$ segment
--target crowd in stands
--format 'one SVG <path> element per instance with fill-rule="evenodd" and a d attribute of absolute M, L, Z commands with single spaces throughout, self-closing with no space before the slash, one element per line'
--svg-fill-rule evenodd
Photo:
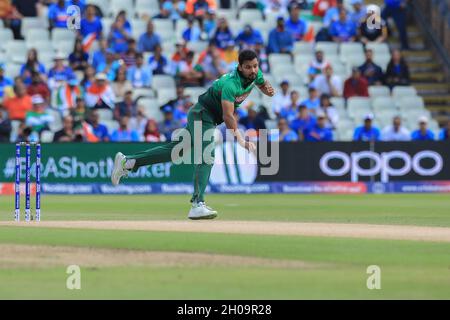
<path fill-rule="evenodd" d="M 369 97 L 370 86 L 385 86 L 391 88 L 410 85 L 409 68 L 400 50 L 393 50 L 391 59 L 386 68 L 376 64 L 370 43 L 386 43 L 388 36 L 388 25 L 385 19 L 392 16 L 399 32 L 402 49 L 409 49 L 404 8 L 407 0 L 386 0 L 381 16 L 374 20 L 380 27 L 370 28 L 371 18 L 377 9 L 365 5 L 363 0 L 349 0 L 350 8 L 341 0 L 302 1 L 298 0 L 264 0 L 241 2 L 241 10 L 254 8 L 261 11 L 264 23 L 274 23 L 269 32 L 265 33 L 249 20 L 239 31 L 230 22 L 230 17 L 220 16 L 217 0 L 159 0 L 159 11 L 153 15 L 139 18 L 147 24 L 141 35 L 134 32 L 135 16 L 131 17 L 127 9 L 115 12 L 111 26 L 105 26 L 101 17 L 108 14 L 84 0 L 36 0 L 27 2 L 7 0 L 0 9 L 0 14 L 4 27 L 12 30 L 14 39 L 19 40 L 25 37 L 21 32 L 21 18 L 38 16 L 48 20 L 48 26 L 51 33 L 58 29 L 67 29 L 74 13 L 68 9 L 73 5 L 78 6 L 82 15 L 78 28 L 72 31 L 75 37 L 70 55 L 57 50 L 50 65 L 40 60 L 40 51 L 30 47 L 18 74 L 6 74 L 8 61 L 0 61 L 0 142 L 27 139 L 42 139 L 43 132 L 53 131 L 53 142 L 75 141 L 94 142 L 102 141 L 129 142 L 138 141 L 157 142 L 169 140 L 173 131 L 185 125 L 188 110 L 197 100 L 186 92 L 189 88 L 206 87 L 223 74 L 236 69 L 238 52 L 243 48 L 252 49 L 257 53 L 262 71 L 268 75 L 276 66 L 270 64 L 271 55 L 283 54 L 295 60 L 297 43 L 333 42 L 338 44 L 361 43 L 365 48 L 365 62 L 351 68 L 351 75 L 347 78 L 335 70 L 325 51 L 317 46 L 306 70 L 306 90 L 300 90 L 290 77 L 276 77 L 277 94 L 267 103 L 260 103 L 249 98 L 236 110 L 241 129 L 265 129 L 272 122 L 280 133 L 271 135 L 269 139 L 283 141 L 336 141 L 335 131 L 340 121 L 340 113 L 334 104 L 335 98 L 348 100 L 354 97 Z M 353 135 L 354 141 L 396 141 L 448 139 L 450 127 L 442 129 L 441 136 L 437 137 L 426 127 L 430 119 L 421 115 L 417 120 L 417 128 L 412 132 L 402 125 L 402 117 L 395 116 L 387 128 L 377 128 L 374 124 L 374 114 L 366 113 Z M 168 52 L 163 30 L 155 29 L 154 19 L 166 19 L 175 25 L 182 20 L 187 21 L 184 28 L 177 28 L 176 41 Z M 148 98 L 155 98 L 164 88 L 154 86 L 155 79 L 160 76 L 170 76 L 175 80 L 174 96 L 166 101 L 152 99 L 154 106 L 144 105 Z M 148 108 L 159 109 L 160 117 L 148 116 Z M 321 30 L 312 30 L 310 21 L 321 21 Z M 19 123 L 16 136 L 11 136 L 13 122 Z M 61 117 L 61 126 L 54 131 L 55 117 Z M 302 16 L 303 9 L 312 13 L 309 21 Z M 197 52 L 191 48 L 205 43 L 205 48 Z M 108 123 L 104 123 L 106 110 L 111 113 Z"/>

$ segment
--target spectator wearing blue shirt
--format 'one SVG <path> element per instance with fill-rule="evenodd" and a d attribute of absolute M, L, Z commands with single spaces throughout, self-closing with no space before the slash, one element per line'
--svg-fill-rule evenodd
<path fill-rule="evenodd" d="M 255 108 L 251 107 L 249 107 L 248 112 L 246 116 L 242 116 L 239 120 L 239 123 L 244 126 L 247 130 L 249 129 L 253 129 L 257 131 L 261 129 L 266 129 L 265 123 L 263 118 L 256 112 Z"/>
<path fill-rule="evenodd" d="M 243 29 L 238 35 L 235 40 L 241 50 L 246 49 L 251 49 L 255 46 L 258 41 L 263 43 L 263 39 L 261 33 L 257 30 L 253 29 L 251 25 L 250 24 L 246 24 Z"/>
<path fill-rule="evenodd" d="M 412 141 L 433 141 L 435 140 L 435 136 L 433 132 L 432 131 L 428 129 L 428 118 L 425 116 L 421 116 L 423 117 L 420 117 L 418 122 L 419 124 L 419 129 L 412 132 L 411 137 Z"/>
<path fill-rule="evenodd" d="M 213 40 L 215 41 L 217 47 L 220 49 L 224 50 L 227 46 L 230 41 L 234 39 L 233 35 L 228 25 L 228 21 L 224 18 L 220 18 L 218 24 L 216 31 L 213 36 Z"/>
<path fill-rule="evenodd" d="M 137 131 L 128 129 L 129 118 L 126 116 L 120 118 L 119 123 L 119 129 L 115 130 L 111 135 L 111 141 L 116 142 L 136 142 L 140 141 L 139 135 Z"/>
<path fill-rule="evenodd" d="M 312 126 L 311 126 L 305 130 L 305 141 L 317 142 L 322 141 L 333 141 L 333 134 L 330 128 L 326 126 L 327 120 L 326 115 L 322 112 L 318 112 L 317 117 L 317 123 Z"/>
<path fill-rule="evenodd" d="M 289 104 L 281 108 L 280 117 L 285 118 L 289 122 L 293 121 L 297 115 L 298 109 L 301 104 L 300 103 L 299 99 L 300 97 L 298 91 L 294 90 L 292 90 L 290 94 L 290 100 Z"/>
<path fill-rule="evenodd" d="M 41 75 L 45 75 L 46 73 L 45 67 L 44 64 L 40 63 L 38 57 L 38 53 L 36 49 L 32 48 L 28 51 L 27 57 L 27 61 L 22 66 L 20 70 L 20 75 L 23 81 L 27 86 L 31 84 L 32 80 L 32 73 L 35 72 L 39 73 Z"/>
<path fill-rule="evenodd" d="M 12 90 L 14 84 L 12 79 L 4 75 L 5 67 L 6 66 L 2 63 L 0 63 L 0 101 L 3 100 L 5 93 L 5 89 L 10 89 Z"/>
<path fill-rule="evenodd" d="M 294 43 L 294 39 L 293 35 L 291 31 L 285 28 L 285 22 L 283 17 L 277 17 L 277 27 L 269 33 L 268 48 L 268 53 L 291 53 L 293 48 Z"/>
<path fill-rule="evenodd" d="M 371 49 L 366 49 L 365 54 L 366 60 L 363 65 L 360 66 L 359 69 L 361 73 L 367 80 L 370 86 L 377 85 L 382 85 L 384 76 L 382 68 L 376 64 L 373 60 L 373 50 Z"/>
<path fill-rule="evenodd" d="M 310 111 L 315 112 L 320 108 L 320 99 L 319 94 L 315 87 L 311 86 L 310 86 L 308 90 L 309 97 L 301 102 L 301 104 L 306 106 Z"/>
<path fill-rule="evenodd" d="M 73 52 L 70 54 L 68 58 L 70 66 L 73 70 L 80 71 L 84 71 L 88 64 L 89 55 L 83 50 L 82 43 L 80 39 L 76 39 L 75 41 L 74 48 Z"/>
<path fill-rule="evenodd" d="M 90 63 L 94 69 L 97 69 L 99 65 L 107 63 L 106 62 L 106 51 L 108 48 L 108 43 L 106 39 L 103 39 L 99 41 L 99 50 L 98 50 L 93 53 L 91 58 Z"/>
<path fill-rule="evenodd" d="M 153 55 L 149 57 L 148 64 L 149 66 L 152 71 L 153 75 L 162 74 L 168 74 L 170 71 L 170 66 L 168 60 L 162 53 L 162 47 L 158 44 L 155 48 L 154 53 Z"/>
<path fill-rule="evenodd" d="M 380 16 L 386 21 L 389 17 L 392 17 L 395 23 L 400 36 L 400 40 L 402 45 L 402 50 L 409 50 L 409 41 L 407 31 L 407 27 L 406 23 L 407 17 L 407 0 L 384 0 L 385 6 Z"/>
<path fill-rule="evenodd" d="M 147 28 L 145 33 L 144 33 L 140 36 L 138 41 L 137 50 L 140 52 L 153 52 L 156 46 L 157 45 L 161 45 L 161 40 L 160 36 L 155 33 L 154 30 L 154 26 L 151 20 L 147 23 Z"/>
<path fill-rule="evenodd" d="M 195 20 L 193 17 L 189 17 L 187 20 L 188 25 L 187 25 L 186 29 L 182 32 L 182 38 L 187 42 L 196 42 L 201 40 L 201 31 L 199 27 L 195 24 Z"/>
<path fill-rule="evenodd" d="M 325 28 L 329 28 L 333 22 L 338 21 L 339 19 L 339 14 L 340 10 L 345 10 L 344 1 L 342 0 L 337 0 L 336 2 L 336 6 L 331 7 L 327 10 L 323 19 L 323 25 Z"/>
<path fill-rule="evenodd" d="M 128 50 L 128 44 L 127 42 L 131 37 L 132 32 L 130 23 L 126 19 L 126 11 L 120 11 L 110 29 L 110 34 L 109 32 L 108 39 L 109 45 L 116 53 L 121 54 Z"/>
<path fill-rule="evenodd" d="M 142 53 L 136 53 L 136 65 L 129 67 L 127 73 L 127 80 L 129 80 L 134 88 L 151 87 L 152 79 L 152 70 L 148 65 L 144 65 L 144 59 Z"/>
<path fill-rule="evenodd" d="M 356 128 L 354 132 L 353 140 L 356 141 L 362 141 L 366 142 L 373 141 L 379 141 L 380 139 L 380 131 L 377 127 L 373 127 L 373 121 L 374 117 L 373 114 L 369 114 L 364 117 L 364 125 Z"/>
<path fill-rule="evenodd" d="M 297 5 L 293 5 L 290 12 L 290 18 L 286 21 L 285 25 L 287 30 L 291 31 L 294 37 L 295 41 L 302 41 L 304 36 L 307 32 L 308 30 L 308 26 L 307 22 L 300 18 L 300 7 Z"/>
<path fill-rule="evenodd" d="M 298 109 L 298 113 L 297 118 L 290 122 L 290 126 L 292 130 L 294 130 L 297 134 L 299 138 L 299 140 L 304 140 L 305 131 L 316 124 L 316 120 L 308 111 L 307 107 L 303 105 L 301 105 Z"/>
<path fill-rule="evenodd" d="M 212 9 L 208 9 L 208 10 L 205 15 L 205 17 L 203 21 L 203 30 L 206 34 L 206 39 L 211 39 L 217 26 L 217 22 L 215 11 Z"/>
<path fill-rule="evenodd" d="M 69 17 L 69 15 L 67 11 L 68 7 L 65 0 L 58 0 L 57 3 L 54 3 L 49 6 L 48 11 L 48 15 L 49 25 L 51 29 L 56 28 L 67 28 L 67 21 Z"/>
<path fill-rule="evenodd" d="M 68 66 L 64 65 L 64 61 L 65 57 L 63 53 L 57 53 L 54 59 L 55 63 L 53 67 L 50 70 L 48 74 L 48 83 L 49 89 L 53 90 L 57 88 L 62 82 L 66 82 L 70 79 L 74 78 L 75 76 L 72 69 Z"/>
<path fill-rule="evenodd" d="M 100 63 L 97 67 L 96 69 L 96 73 L 106 73 L 107 77 L 110 82 L 114 81 L 117 71 L 120 67 L 121 65 L 121 61 L 116 59 L 114 51 L 110 48 L 108 48 L 105 53 L 106 53 L 105 61 Z"/>
<path fill-rule="evenodd" d="M 364 5 L 364 1 L 362 0 L 351 0 L 350 3 L 352 5 L 354 10 L 350 14 L 350 19 L 358 26 L 360 25 L 362 21 L 364 21 L 366 17 L 367 11 L 366 7 Z"/>
<path fill-rule="evenodd" d="M 339 11 L 339 20 L 332 23 L 329 30 L 329 33 L 333 41 L 338 43 L 347 42 L 351 42 L 355 41 L 357 34 L 357 25 L 347 18 L 347 12 L 343 9 Z"/>
<path fill-rule="evenodd" d="M 107 142 L 110 140 L 108 132 L 108 128 L 104 125 L 100 123 L 100 117 L 98 112 L 99 111 L 94 109 L 91 114 L 90 120 L 92 127 L 94 135 L 102 142 Z"/>
<path fill-rule="evenodd" d="M 177 129 L 178 129 L 182 127 L 182 125 L 178 120 L 174 119 L 173 107 L 169 105 L 164 105 L 161 109 L 164 115 L 164 119 L 158 124 L 159 132 L 165 136 L 166 140 L 172 140 L 171 138 L 172 133 Z"/>
<path fill-rule="evenodd" d="M 446 127 L 443 128 L 440 133 L 439 138 L 439 139 L 443 141 L 447 141 L 450 140 L 450 120 L 449 120 Z"/>
<path fill-rule="evenodd" d="M 184 13 L 186 6 L 184 1 L 174 0 L 165 0 L 162 5 L 161 15 L 160 13 L 159 17 L 162 18 L 166 18 L 170 19 L 174 21 L 181 19 L 184 14 Z"/>
<path fill-rule="evenodd" d="M 80 28 L 79 32 L 83 39 L 83 46 L 85 51 L 89 51 L 92 44 L 95 40 L 100 40 L 102 37 L 102 33 L 103 27 L 100 18 L 96 16 L 96 11 L 95 6 L 91 5 L 87 5 L 85 13 L 85 17 L 81 19 L 80 24 Z"/>
<path fill-rule="evenodd" d="M 288 122 L 286 121 L 287 120 L 282 118 L 278 120 L 278 131 L 272 130 L 271 131 L 269 137 L 269 141 L 291 142 L 298 141 L 298 136 L 295 131 L 294 131 L 288 126 Z"/>

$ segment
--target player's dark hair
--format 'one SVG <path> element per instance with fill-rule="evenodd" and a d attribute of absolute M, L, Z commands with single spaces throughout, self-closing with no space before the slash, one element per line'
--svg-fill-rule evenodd
<path fill-rule="evenodd" d="M 251 61 L 255 59 L 257 59 L 257 54 L 252 50 L 244 50 L 239 53 L 239 55 L 238 60 L 240 65 L 247 61 Z"/>

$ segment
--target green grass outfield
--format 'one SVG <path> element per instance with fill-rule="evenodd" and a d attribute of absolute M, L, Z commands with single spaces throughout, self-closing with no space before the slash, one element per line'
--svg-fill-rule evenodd
<path fill-rule="evenodd" d="M 135 250 L 139 252 L 170 252 L 201 253 L 274 259 L 278 261 L 302 261 L 314 267 L 300 268 L 257 266 L 211 266 L 207 264 L 198 266 L 133 266 L 82 267 L 81 290 L 66 290 L 66 266 L 40 267 L 38 261 L 13 268 L 0 264 L 0 299 L 39 298 L 80 299 L 84 298 L 169 299 L 357 299 L 450 299 L 450 243 L 438 242 L 309 237 L 299 236 L 135 231 L 119 230 L 97 230 L 8 227 L 2 226 L 0 230 L 0 247 L 11 244 L 24 245 Z M 360 195 L 356 196 L 306 195 L 212 195 L 208 197 L 210 206 L 219 209 L 221 220 L 292 221 L 385 224 L 393 225 L 450 226 L 450 197 L 446 195 Z M 45 196 L 42 200 L 42 220 L 185 220 L 187 213 L 189 196 Z M 381 269 L 381 290 L 368 290 L 366 268 L 370 265 L 378 265 Z M 13 208 L 13 197 L 0 197 L 0 220 L 12 220 Z"/>

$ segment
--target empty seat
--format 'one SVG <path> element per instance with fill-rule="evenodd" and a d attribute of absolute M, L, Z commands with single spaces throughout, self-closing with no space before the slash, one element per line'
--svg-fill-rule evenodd
<path fill-rule="evenodd" d="M 398 102 L 400 108 L 402 112 L 408 112 L 412 110 L 425 110 L 425 106 L 423 98 L 419 96 L 412 96 L 408 97 L 405 97 L 401 98 Z"/>
<path fill-rule="evenodd" d="M 390 97 L 384 97 L 380 96 L 382 97 L 377 97 L 373 99 L 373 101 L 372 105 L 374 110 L 396 110 L 396 104 L 394 99 Z"/>
<path fill-rule="evenodd" d="M 111 134 L 116 130 L 119 129 L 119 123 L 117 121 L 111 120 L 105 120 L 101 122 L 103 123 L 102 124 L 106 126 L 108 130 L 108 133 Z"/>
<path fill-rule="evenodd" d="M 397 86 L 393 88 L 392 92 L 392 96 L 397 100 L 402 98 L 405 97 L 417 96 L 417 90 L 412 86 Z"/>
<path fill-rule="evenodd" d="M 347 104 L 347 108 L 349 115 L 354 117 L 354 115 L 362 113 L 367 113 L 371 112 L 371 107 L 370 100 L 369 98 L 361 97 L 352 97 L 348 99 Z"/>
<path fill-rule="evenodd" d="M 50 39 L 50 35 L 47 29 L 45 28 L 37 28 L 33 29 L 28 29 L 24 35 L 26 40 L 29 41 L 49 41 Z"/>
<path fill-rule="evenodd" d="M 92 4 L 96 6 L 100 9 L 103 16 L 106 16 L 109 12 L 110 4 L 110 0 L 89 0 L 89 4 Z"/>
<path fill-rule="evenodd" d="M 291 74 L 287 74 L 279 75 L 281 76 L 274 78 L 276 79 L 276 83 L 281 83 L 281 81 L 286 80 L 289 82 L 292 87 L 297 87 L 295 86 L 301 87 L 299 86 L 304 86 L 304 82 L 301 76 L 297 74 L 289 73 Z"/>
<path fill-rule="evenodd" d="M 204 41 L 195 41 L 197 42 L 192 42 L 188 43 L 187 47 L 191 50 L 195 52 L 196 53 L 200 53 L 206 49 L 208 45 L 208 42 Z"/>
<path fill-rule="evenodd" d="M 262 14 L 260 10 L 256 9 L 244 9 L 239 11 L 239 20 L 242 22 L 247 23 L 251 23 L 254 21 L 258 21 L 262 20 Z"/>
<path fill-rule="evenodd" d="M 149 88 L 135 88 L 133 91 L 133 99 L 136 100 L 142 98 L 155 98 L 155 94 L 153 89 Z"/>
<path fill-rule="evenodd" d="M 27 49 L 25 41 L 21 40 L 11 40 L 6 43 L 6 44 L 4 48 L 8 59 L 17 63 L 22 63 L 26 61 L 26 55 Z"/>
<path fill-rule="evenodd" d="M 158 1 L 150 0 L 136 0 L 136 13 L 140 18 L 143 17 L 147 16 L 148 17 L 152 17 L 158 14 L 159 12 L 159 6 Z"/>
<path fill-rule="evenodd" d="M 174 88 L 160 88 L 162 89 L 158 89 L 157 92 L 158 97 L 157 97 L 159 105 L 161 105 L 171 100 L 176 98 L 176 92 Z"/>
<path fill-rule="evenodd" d="M 314 45 L 312 42 L 308 42 L 300 41 L 299 42 L 295 42 L 294 47 L 294 52 L 296 56 L 301 55 L 303 55 L 312 56 L 314 52 Z"/>
<path fill-rule="evenodd" d="M 370 86 L 369 89 L 369 94 L 371 98 L 384 97 L 390 97 L 391 95 L 391 93 L 389 87 L 385 86 Z"/>
<path fill-rule="evenodd" d="M 153 77 L 152 86 L 155 90 L 158 90 L 160 88 L 175 88 L 175 81 L 173 77 L 168 75 L 156 75 Z"/>
<path fill-rule="evenodd" d="M 340 57 L 342 62 L 346 63 L 350 68 L 353 67 L 358 67 L 365 63 L 365 59 L 366 61 L 364 54 L 360 54 L 354 53 L 355 54 L 350 54 L 343 56 Z"/>
<path fill-rule="evenodd" d="M 0 46 L 3 47 L 5 43 L 11 40 L 13 40 L 13 33 L 11 29 L 0 29 Z"/>
<path fill-rule="evenodd" d="M 133 0 L 111 0 L 109 10 L 109 16 L 115 17 L 121 10 L 125 10 L 127 13 L 127 17 L 129 18 L 133 18 L 134 16 L 134 9 Z"/>
<path fill-rule="evenodd" d="M 292 65 L 292 61 L 290 55 L 284 54 L 270 54 L 269 57 L 269 63 L 271 66 L 271 67 L 275 65 Z"/>
<path fill-rule="evenodd" d="M 153 21 L 155 32 L 159 32 L 162 30 L 174 30 L 174 26 L 172 20 L 168 19 L 154 19 L 151 21 Z"/>
<path fill-rule="evenodd" d="M 339 109 L 345 110 L 345 99 L 340 97 L 332 97 L 330 100 L 330 101 L 334 107 L 335 106 L 338 110 Z"/>
<path fill-rule="evenodd" d="M 63 124 L 60 112 L 54 109 L 47 109 L 48 113 L 52 116 L 53 120 L 53 121 L 49 123 L 49 127 L 51 131 L 56 132 L 62 129 L 63 128 Z"/>
<path fill-rule="evenodd" d="M 202 94 L 205 93 L 206 89 L 203 87 L 189 87 L 184 89 L 184 94 L 189 96 L 191 97 L 191 101 L 197 101 L 198 97 Z"/>
<path fill-rule="evenodd" d="M 49 20 L 36 17 L 24 17 L 22 20 L 21 27 L 21 31 L 22 35 L 26 35 L 27 31 L 32 29 L 47 28 L 48 28 L 48 21 Z"/>
<path fill-rule="evenodd" d="M 57 43 L 56 43 L 52 41 L 52 43 L 54 50 L 60 52 L 66 56 L 68 57 L 71 52 L 72 54 L 72 52 L 74 48 L 74 40 L 66 40 L 64 41 L 60 41 Z"/>
<path fill-rule="evenodd" d="M 218 9 L 216 13 L 216 15 L 218 18 L 222 18 L 222 17 L 227 19 L 228 20 L 236 19 L 236 11 L 233 9 Z"/>
<path fill-rule="evenodd" d="M 41 132 L 40 137 L 40 142 L 45 143 L 49 143 L 53 142 L 54 134 L 54 132 L 47 130 L 45 130 Z"/>
<path fill-rule="evenodd" d="M 317 42 L 315 49 L 316 51 L 319 50 L 323 51 L 326 59 L 327 57 L 327 55 L 338 55 L 338 49 L 339 47 L 337 43 L 333 42 Z"/>
<path fill-rule="evenodd" d="M 100 122 L 106 121 L 113 120 L 113 111 L 109 109 L 98 109 L 97 111 L 98 113 Z"/>
<path fill-rule="evenodd" d="M 8 63 L 5 66 L 5 75 L 8 77 L 13 78 L 19 75 L 20 75 L 21 65 L 22 64 Z"/>
<path fill-rule="evenodd" d="M 75 39 L 77 35 L 76 32 L 72 31 L 73 30 L 58 28 L 54 28 L 51 33 L 51 37 L 52 41 L 56 42 L 71 39 Z"/>
<path fill-rule="evenodd" d="M 386 71 L 387 69 L 387 67 L 391 59 L 390 55 L 386 55 L 378 54 L 379 55 L 374 55 L 374 57 L 373 59 L 376 64 L 381 67 L 383 71 Z"/>
<path fill-rule="evenodd" d="M 375 56 L 380 55 L 390 55 L 390 50 L 388 44 L 384 43 L 380 43 L 370 42 L 366 44 L 366 49 L 371 49 L 374 53 Z"/>
<path fill-rule="evenodd" d="M 352 43 L 342 43 L 340 46 L 340 55 L 341 57 L 349 55 L 364 55 L 364 51 L 362 43 L 356 42 Z"/>

